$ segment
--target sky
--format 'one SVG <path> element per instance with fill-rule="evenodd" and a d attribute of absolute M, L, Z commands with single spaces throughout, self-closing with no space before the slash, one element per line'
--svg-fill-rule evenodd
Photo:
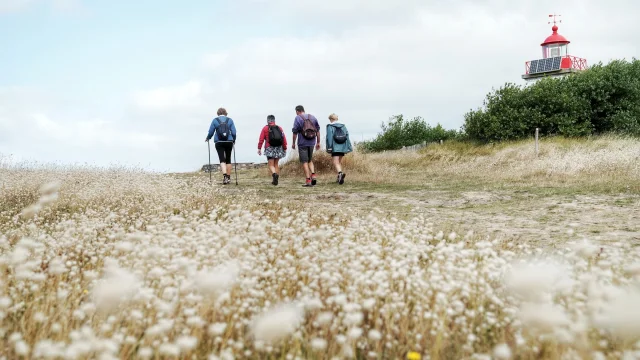
<path fill-rule="evenodd" d="M 265 158 L 257 155 L 258 136 L 270 113 L 285 130 L 290 141 L 296 104 L 319 118 L 323 132 L 330 113 L 336 113 L 348 127 L 352 140 L 372 139 L 380 130 L 380 125 L 394 115 L 421 116 L 431 125 L 442 124 L 445 128 L 460 129 L 467 111 L 480 107 L 487 93 L 509 82 L 521 84 L 526 61 L 541 58 L 540 44 L 551 32 L 548 14 L 560 13 L 559 33 L 570 39 L 569 54 L 586 58 L 589 64 L 637 56 L 640 42 L 639 2 L 628 0 L 569 0 L 561 1 L 465 0 L 444 1 L 406 0 L 243 0 L 137 1 L 33 0 L 0 0 L 0 160 L 75 165 L 128 166 L 163 172 L 196 171 L 209 161 L 205 136 L 218 107 L 225 107 L 238 128 L 236 156 L 238 162 L 265 162 Z M 218 162 L 212 147 L 212 163 Z"/>

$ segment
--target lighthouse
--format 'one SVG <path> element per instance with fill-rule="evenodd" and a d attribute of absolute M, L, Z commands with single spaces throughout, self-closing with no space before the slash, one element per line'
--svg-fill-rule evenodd
<path fill-rule="evenodd" d="M 525 64 L 525 72 L 521 77 L 528 81 L 534 81 L 544 77 L 561 77 L 571 73 L 582 71 L 587 69 L 587 63 L 586 59 L 577 57 L 569 54 L 568 46 L 570 42 L 568 39 L 558 33 L 557 19 L 560 15 L 553 14 L 548 16 L 554 20 L 549 22 L 549 24 L 553 23 L 552 29 L 552 34 L 545 39 L 541 44 L 542 52 L 542 59 L 527 61 Z"/>

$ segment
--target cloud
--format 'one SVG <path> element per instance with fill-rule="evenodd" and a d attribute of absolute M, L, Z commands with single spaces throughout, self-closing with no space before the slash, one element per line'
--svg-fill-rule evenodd
<path fill-rule="evenodd" d="M 0 0 L 0 14 L 14 12 L 22 10 L 26 8 L 35 2 L 34 0 Z"/>
<path fill-rule="evenodd" d="M 145 91 L 138 91 L 133 94 L 135 104 L 142 110 L 153 111 L 162 111 L 172 109 L 187 109 L 197 107 L 203 105 L 203 97 L 205 90 L 203 84 L 198 81 L 190 81 L 184 84 L 173 86 L 167 86 Z"/>
<path fill-rule="evenodd" d="M 508 82 L 520 83 L 525 61 L 539 58 L 541 41 L 551 33 L 547 15 L 555 11 L 564 15 L 559 31 L 571 40 L 570 53 L 587 59 L 591 63 L 630 56 L 636 53 L 640 24 L 633 17 L 640 8 L 640 3 L 623 0 L 605 2 L 569 0 L 559 3 L 549 0 L 539 0 L 533 10 L 530 3 L 504 0 L 465 0 L 454 2 L 426 2 L 418 0 L 330 0 L 319 2 L 288 0 L 240 0 L 226 5 L 226 18 L 249 18 L 242 34 L 254 32 L 251 36 L 228 34 L 228 40 L 208 48 L 202 43 L 202 56 L 191 64 L 177 62 L 176 67 L 187 68 L 200 67 L 181 80 L 167 82 L 158 87 L 118 90 L 129 94 L 128 103 L 112 104 L 119 112 L 111 115 L 95 111 L 86 104 L 72 101 L 63 106 L 51 97 L 32 91 L 19 99 L 0 89 L 0 145 L 25 134 L 41 138 L 51 149 L 67 149 L 56 154 L 61 159 L 76 159 L 82 156 L 121 160 L 133 156 L 152 163 L 154 168 L 165 167 L 180 171 L 197 169 L 207 160 L 204 136 L 218 107 L 225 107 L 236 122 L 239 134 L 236 146 L 238 161 L 265 161 L 255 154 L 258 136 L 268 114 L 273 114 L 289 135 L 295 106 L 301 104 L 325 124 L 330 113 L 338 113 L 356 139 L 369 138 L 378 133 L 380 123 L 393 115 L 422 116 L 433 125 L 438 122 L 448 128 L 460 128 L 466 111 L 480 106 L 487 92 Z M 607 15 L 617 19 L 614 25 L 598 20 Z M 22 121 L 35 127 L 15 127 L 13 121 Z M 68 115 L 68 108 L 78 108 L 78 114 Z M 83 154 L 73 153 L 72 148 L 82 148 Z M 96 150 L 87 139 L 95 139 Z M 28 90 L 11 89 L 11 94 Z"/>
<path fill-rule="evenodd" d="M 0 0 L 0 14 L 7 13 L 14 13 L 28 10 L 29 9 L 38 4 L 45 4 L 50 6 L 54 10 L 58 12 L 71 13 L 85 10 L 81 0 Z"/>
<path fill-rule="evenodd" d="M 175 146 L 172 138 L 155 128 L 138 128 L 133 124 L 128 124 L 117 119 L 107 120 L 91 115 L 87 112 L 67 113 L 59 104 L 65 103 L 64 99 L 54 95 L 27 89 L 0 89 L 0 153 L 5 160 L 11 153 L 13 159 L 20 159 L 32 161 L 72 163 L 85 162 L 103 166 L 115 163 L 134 165 L 143 163 L 153 169 L 166 168 L 166 164 L 154 160 L 153 156 L 168 147 Z"/>

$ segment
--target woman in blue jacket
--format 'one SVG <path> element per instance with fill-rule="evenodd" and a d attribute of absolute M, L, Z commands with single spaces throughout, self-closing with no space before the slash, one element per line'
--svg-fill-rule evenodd
<path fill-rule="evenodd" d="M 227 111 L 223 108 L 219 108 L 217 112 L 218 117 L 214 118 L 210 126 L 208 134 L 205 141 L 208 142 L 213 137 L 220 164 L 220 168 L 223 175 L 223 185 L 228 185 L 231 181 L 231 155 L 236 139 L 236 129 L 233 120 L 227 116 Z"/>
<path fill-rule="evenodd" d="M 349 136 L 349 133 L 345 125 L 338 120 L 338 116 L 334 114 L 329 115 L 330 124 L 327 125 L 326 136 L 326 151 L 331 154 L 334 166 L 338 173 L 337 178 L 337 184 L 344 184 L 345 173 L 342 170 L 342 159 L 344 155 L 353 151 Z"/>

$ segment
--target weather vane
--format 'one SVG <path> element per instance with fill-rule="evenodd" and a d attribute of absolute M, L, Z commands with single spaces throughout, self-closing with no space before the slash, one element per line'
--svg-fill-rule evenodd
<path fill-rule="evenodd" d="M 549 18 L 553 17 L 553 21 L 549 21 L 548 24 L 551 24 L 553 22 L 554 25 L 556 25 L 556 17 L 560 17 L 562 15 L 556 15 L 555 13 L 553 14 L 548 15 Z M 561 23 L 563 21 L 561 20 L 557 21 Z"/>

